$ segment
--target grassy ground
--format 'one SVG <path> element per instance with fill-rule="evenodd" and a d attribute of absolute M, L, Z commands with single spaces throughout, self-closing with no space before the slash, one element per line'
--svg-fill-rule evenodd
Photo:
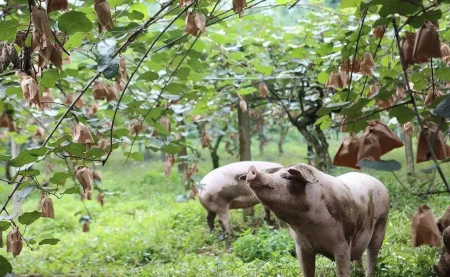
<path fill-rule="evenodd" d="M 205 211 L 198 201 L 176 202 L 177 195 L 185 193 L 176 169 L 170 178 L 163 178 L 163 166 L 156 156 L 152 162 L 122 164 L 125 158 L 119 153 L 103 170 L 103 187 L 116 193 L 106 198 L 106 205 L 102 208 L 94 200 L 86 203 L 95 219 L 88 233 L 82 233 L 82 226 L 78 221 L 79 217 L 85 214 L 85 208 L 77 195 L 67 195 L 61 200 L 54 199 L 56 220 L 42 218 L 28 228 L 25 237 L 35 237 L 38 242 L 44 238 L 56 237 L 62 240 L 55 246 L 42 246 L 34 251 L 26 248 L 12 263 L 16 273 L 23 274 L 103 276 L 123 276 L 127 275 L 158 276 L 299 276 L 299 265 L 294 255 L 294 246 L 286 228 L 275 229 L 262 223 L 263 212 L 261 206 L 257 205 L 255 220 L 248 222 L 243 222 L 241 211 L 233 210 L 231 215 L 234 237 L 229 250 L 220 232 L 209 234 L 205 219 Z M 408 195 L 391 174 L 367 171 L 385 183 L 391 195 L 391 211 L 386 237 L 378 263 L 378 276 L 433 276 L 431 266 L 437 262 L 439 248 L 422 247 L 417 249 L 410 248 L 410 219 L 418 204 L 428 203 L 437 216 L 449 205 L 448 195 L 420 198 Z M 297 132 L 293 130 L 286 141 L 284 155 L 278 155 L 275 141 L 271 143 L 260 156 L 256 147 L 253 152 L 254 160 L 268 160 L 288 164 L 305 161 L 305 145 L 301 144 Z M 324 258 L 318 258 L 317 271 L 318 276 L 334 276 L 334 263 Z M 202 152 L 204 159 L 200 166 L 200 176 L 205 175 L 212 166 L 207 152 Z M 35 210 L 39 198 L 35 196 L 25 200 L 24 211 Z M 404 153 L 402 148 L 387 155 L 386 158 L 396 158 L 403 161 Z M 236 161 L 236 157 L 231 157 L 223 151 L 220 164 Z M 333 156 L 340 142 L 331 142 L 330 152 Z M 336 169 L 331 173 L 339 174 L 347 170 Z M 410 187 L 404 176 L 400 174 L 406 186 Z M 447 165 L 444 169 L 448 176 L 450 169 Z M 0 248 L 0 255 L 6 255 L 5 250 Z M 6 192 L 0 192 L 1 200 Z"/>

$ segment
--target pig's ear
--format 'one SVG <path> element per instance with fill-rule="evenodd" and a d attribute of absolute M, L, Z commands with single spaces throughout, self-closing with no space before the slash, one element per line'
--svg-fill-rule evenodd
<path fill-rule="evenodd" d="M 289 174 L 290 174 L 296 179 L 297 179 L 303 183 L 314 183 L 318 182 L 317 178 L 315 177 L 314 173 L 311 169 L 304 165 L 300 164 L 297 164 L 293 165 L 287 170 Z"/>
<path fill-rule="evenodd" d="M 239 178 L 239 180 L 243 180 L 246 181 L 247 175 L 245 174 L 246 175 L 241 175 Z"/>

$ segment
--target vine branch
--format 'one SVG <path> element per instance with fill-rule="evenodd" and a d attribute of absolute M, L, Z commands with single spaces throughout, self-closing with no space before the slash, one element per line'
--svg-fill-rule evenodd
<path fill-rule="evenodd" d="M 400 60 L 402 65 L 403 73 L 405 80 L 406 86 L 413 105 L 415 114 L 421 130 L 420 134 L 425 140 L 427 146 L 432 158 L 437 170 L 438 170 L 439 174 L 445 185 L 447 192 L 450 192 L 450 188 L 443 172 L 437 160 L 436 156 L 434 152 L 433 147 L 429 140 L 425 135 L 423 127 L 423 123 L 418 110 L 416 100 L 410 87 L 408 79 L 408 75 L 407 73 L 401 46 L 400 45 L 400 41 L 399 32 L 396 21 L 393 15 L 392 19 L 395 35 L 397 47 L 399 52 Z"/>

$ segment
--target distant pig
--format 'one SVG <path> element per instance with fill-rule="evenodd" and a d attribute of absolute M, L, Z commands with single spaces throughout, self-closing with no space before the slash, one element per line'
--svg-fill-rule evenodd
<path fill-rule="evenodd" d="M 200 190 L 199 195 L 200 202 L 207 211 L 207 222 L 212 233 L 214 226 L 214 219 L 218 213 L 220 223 L 223 229 L 226 234 L 231 234 L 231 230 L 229 220 L 229 209 L 249 208 L 259 203 L 259 201 L 251 190 L 244 181 L 238 179 L 240 176 L 246 173 L 249 167 L 252 166 L 259 170 L 282 167 L 282 165 L 276 163 L 259 161 L 243 161 L 229 164 L 218 168 L 208 173 L 199 183 L 203 186 Z M 270 212 L 267 208 L 265 211 L 265 220 L 270 221 Z"/>
<path fill-rule="evenodd" d="M 297 256 L 303 272 L 303 277 L 313 277 L 315 273 L 315 255 L 320 254 L 336 262 L 336 273 L 338 277 L 349 277 L 351 270 L 351 261 L 356 261 L 358 266 L 362 267 L 362 255 L 367 248 L 367 276 L 375 276 L 375 265 L 385 234 L 385 228 L 389 210 L 389 198 L 387 190 L 380 181 L 368 175 L 354 172 L 345 174 L 338 177 L 333 177 L 305 164 L 296 164 L 268 172 L 259 170 L 252 165 L 249 169 L 247 175 L 240 178 L 245 179 L 263 205 L 271 210 L 280 219 L 286 222 L 290 227 L 290 232 L 296 246 Z"/>

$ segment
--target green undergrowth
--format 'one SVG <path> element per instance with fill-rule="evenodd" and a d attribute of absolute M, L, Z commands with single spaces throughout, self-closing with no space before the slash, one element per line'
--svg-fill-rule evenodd
<path fill-rule="evenodd" d="M 261 205 L 256 206 L 256 217 L 244 223 L 241 211 L 234 210 L 230 213 L 234 237 L 224 238 L 217 222 L 215 233 L 209 234 L 205 219 L 205 211 L 198 201 L 176 202 L 177 196 L 185 193 L 178 171 L 175 167 L 170 178 L 163 177 L 163 164 L 155 153 L 151 160 L 142 163 L 130 162 L 123 167 L 123 154 L 117 153 L 102 171 L 104 188 L 115 193 L 106 197 L 106 205 L 102 208 L 95 200 L 85 202 L 94 219 L 90 226 L 90 232 L 84 233 L 78 219 L 87 213 L 78 195 L 68 195 L 59 200 L 53 197 L 56 216 L 54 220 L 41 218 L 26 230 L 25 237 L 39 241 L 44 238 L 57 238 L 61 241 L 55 246 L 44 245 L 32 251 L 25 247 L 21 255 L 12 260 L 15 273 L 26 275 L 122 276 L 129 275 L 150 276 L 298 276 L 300 270 L 295 255 L 295 249 L 286 227 L 269 226 L 262 222 L 263 212 Z M 378 276 L 434 276 L 430 266 L 436 263 L 440 249 L 428 247 L 413 249 L 410 245 L 410 219 L 419 204 L 427 203 L 438 216 L 450 203 L 448 194 L 424 197 L 411 196 L 399 184 L 391 173 L 365 171 L 383 181 L 390 191 L 391 209 L 386 238 L 378 262 Z M 284 144 L 285 154 L 279 156 L 275 142 L 271 143 L 261 155 L 255 148 L 253 154 L 254 160 L 272 160 L 286 165 L 296 162 L 304 162 L 306 146 L 292 133 Z M 317 276 L 335 276 L 334 263 L 320 256 L 317 260 Z M 199 176 L 206 174 L 212 166 L 207 152 L 202 152 Z M 36 195 L 25 199 L 24 212 L 36 209 L 38 199 Z M 387 155 L 385 159 L 396 158 L 403 163 L 404 149 L 400 148 Z M 397 174 L 408 189 L 417 186 L 407 180 L 403 169 Z M 238 160 L 222 151 L 221 164 Z M 339 141 L 331 141 L 330 152 L 333 157 L 339 145 Z M 343 173 L 347 169 L 336 169 L 331 172 L 336 175 Z M 444 171 L 449 175 L 449 167 L 444 165 Z M 4 249 L 0 249 L 0 255 L 7 255 Z"/>

